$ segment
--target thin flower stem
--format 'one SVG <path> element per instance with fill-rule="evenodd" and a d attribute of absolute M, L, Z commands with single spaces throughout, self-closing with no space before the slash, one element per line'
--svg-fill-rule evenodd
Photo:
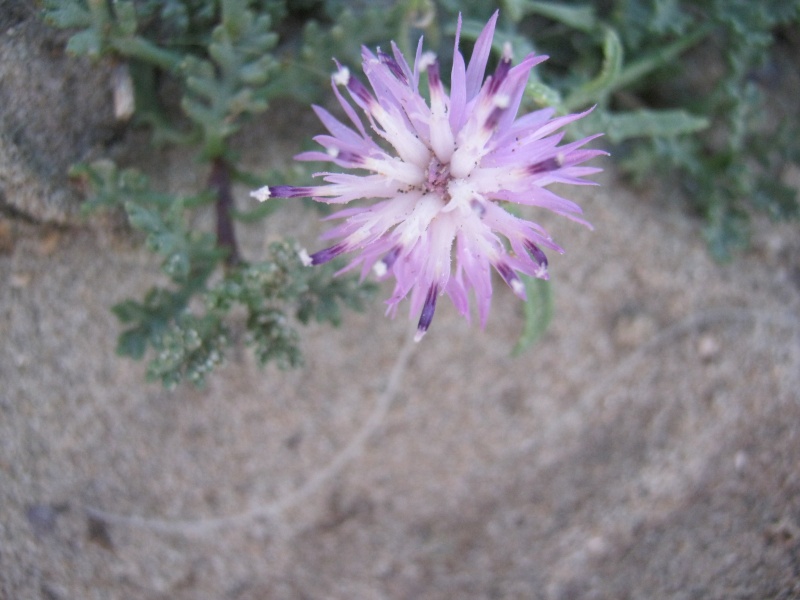
<path fill-rule="evenodd" d="M 211 172 L 208 183 L 209 188 L 215 192 L 216 196 L 215 208 L 216 212 L 216 224 L 217 246 L 227 250 L 225 265 L 231 267 L 238 265 L 241 260 L 232 217 L 234 206 L 231 184 L 231 168 L 225 160 L 218 157 L 213 160 Z"/>
<path fill-rule="evenodd" d="M 277 519 L 289 508 L 299 506 L 327 483 L 342 472 L 347 465 L 361 455 L 367 442 L 381 426 L 400 388 L 401 383 L 416 344 L 412 333 L 399 351 L 383 391 L 376 399 L 371 413 L 360 428 L 343 448 L 323 467 L 314 473 L 301 485 L 294 490 L 275 500 L 236 514 L 217 518 L 173 520 L 121 515 L 86 505 L 84 509 L 88 517 L 113 525 L 117 525 L 149 530 L 156 532 L 178 534 L 189 536 L 203 536 L 223 528 L 251 522 L 258 518 Z"/>

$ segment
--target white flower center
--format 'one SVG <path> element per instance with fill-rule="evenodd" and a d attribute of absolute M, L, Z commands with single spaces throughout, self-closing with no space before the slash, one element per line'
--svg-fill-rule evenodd
<path fill-rule="evenodd" d="M 435 156 L 432 157 L 428 166 L 427 179 L 423 185 L 423 190 L 427 193 L 434 193 L 446 203 L 450 201 L 450 195 L 448 189 L 449 184 L 452 179 L 450 173 L 449 164 L 443 164 Z"/>

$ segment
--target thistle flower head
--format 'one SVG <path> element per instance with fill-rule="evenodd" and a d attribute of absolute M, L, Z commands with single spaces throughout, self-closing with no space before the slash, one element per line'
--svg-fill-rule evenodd
<path fill-rule="evenodd" d="M 445 293 L 459 311 L 469 320 L 469 294 L 473 291 L 481 324 L 486 324 L 492 295 L 491 271 L 495 270 L 516 295 L 524 299 L 525 288 L 519 274 L 547 279 L 546 249 L 563 252 L 540 225 L 511 214 L 503 206 L 508 203 L 544 208 L 587 225 L 580 217 L 580 207 L 546 189 L 550 183 L 592 184 L 583 178 L 601 169 L 579 165 L 605 152 L 581 148 L 597 135 L 559 146 L 564 133 L 558 130 L 587 113 L 555 117 L 553 109 L 547 108 L 517 117 L 530 70 L 548 57 L 530 54 L 513 67 L 510 46 L 506 48 L 494 72 L 484 79 L 497 17 L 497 11 L 477 39 L 468 66 L 458 48 L 461 21 L 457 28 L 449 95 L 442 82 L 438 60 L 432 53 L 423 53 L 421 39 L 412 68 L 393 42 L 390 52 L 362 50 L 363 69 L 368 85 L 339 63 L 332 77 L 333 90 L 350 124 L 343 123 L 321 107 L 313 107 L 328 133 L 314 138 L 325 151 L 303 152 L 297 160 L 326 161 L 345 169 L 358 169 L 357 173 L 323 172 L 324 184 L 310 187 L 268 186 L 252 193 L 256 199 L 305 197 L 332 204 L 346 204 L 363 198 L 375 201 L 371 205 L 347 207 L 328 218 L 344 220 L 323 236 L 334 244 L 305 258 L 306 264 L 319 265 L 347 252 L 356 254 L 345 270 L 360 267 L 363 278 L 371 270 L 380 278 L 394 278 L 396 283 L 386 311 L 394 316 L 399 302 L 410 295 L 410 312 L 418 321 L 417 340 L 423 336 L 431 324 L 438 298 Z M 420 79 L 427 77 L 429 100 L 420 93 Z M 339 88 L 347 89 L 348 101 Z"/>

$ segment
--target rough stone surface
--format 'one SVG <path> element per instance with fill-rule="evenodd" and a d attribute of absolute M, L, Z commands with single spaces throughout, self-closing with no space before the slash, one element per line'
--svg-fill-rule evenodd
<path fill-rule="evenodd" d="M 24 0 L 3 0 L 0 4 L 0 207 L 37 221 L 62 224 L 75 222 L 80 198 L 69 186 L 66 173 L 71 165 L 102 153 L 118 132 L 114 119 L 108 64 L 93 65 L 87 60 L 67 56 L 64 51 L 66 35 L 44 25 L 38 17 L 35 3 Z"/>

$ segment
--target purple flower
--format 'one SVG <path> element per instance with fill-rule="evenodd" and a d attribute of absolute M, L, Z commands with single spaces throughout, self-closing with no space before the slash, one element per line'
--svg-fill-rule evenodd
<path fill-rule="evenodd" d="M 544 188 L 551 183 L 593 184 L 582 178 L 601 170 L 580 165 L 605 151 L 580 148 L 598 135 L 559 146 L 564 134 L 559 130 L 587 113 L 554 117 L 554 109 L 546 108 L 516 118 L 530 70 L 548 57 L 530 54 L 514 67 L 508 46 L 493 74 L 483 81 L 498 15 L 496 11 L 478 38 L 468 66 L 458 49 L 461 21 L 457 28 L 449 97 L 443 85 L 435 55 L 423 52 L 420 39 L 412 69 L 393 42 L 391 55 L 362 49 L 363 69 L 371 90 L 341 64 L 332 78 L 333 90 L 352 126 L 345 125 L 320 106 L 313 108 L 329 133 L 314 138 L 326 151 L 303 152 L 297 160 L 328 161 L 346 169 L 358 169 L 357 174 L 322 172 L 325 184 L 311 187 L 267 186 L 251 194 L 260 200 L 306 196 L 331 204 L 345 204 L 358 199 L 377 199 L 372 205 L 345 208 L 328 218 L 345 220 L 322 237 L 338 241 L 327 248 L 302 258 L 309 266 L 324 263 L 343 253 L 358 253 L 344 271 L 361 265 L 362 278 L 372 269 L 380 279 L 393 276 L 396 281 L 387 312 L 393 316 L 400 301 L 410 294 L 410 314 L 419 316 L 417 340 L 429 329 L 439 295 L 447 293 L 457 309 L 469 320 L 469 291 L 473 290 L 482 327 L 487 320 L 492 294 L 492 266 L 518 297 L 525 299 L 525 288 L 519 274 L 547 279 L 546 249 L 564 252 L 538 224 L 513 215 L 504 208 L 504 203 L 541 207 L 589 226 L 579 216 L 580 206 Z M 430 97 L 428 103 L 419 91 L 421 74 L 426 73 Z M 353 103 L 365 114 L 368 129 L 349 100 L 345 99 L 337 87 L 345 87 Z"/>

